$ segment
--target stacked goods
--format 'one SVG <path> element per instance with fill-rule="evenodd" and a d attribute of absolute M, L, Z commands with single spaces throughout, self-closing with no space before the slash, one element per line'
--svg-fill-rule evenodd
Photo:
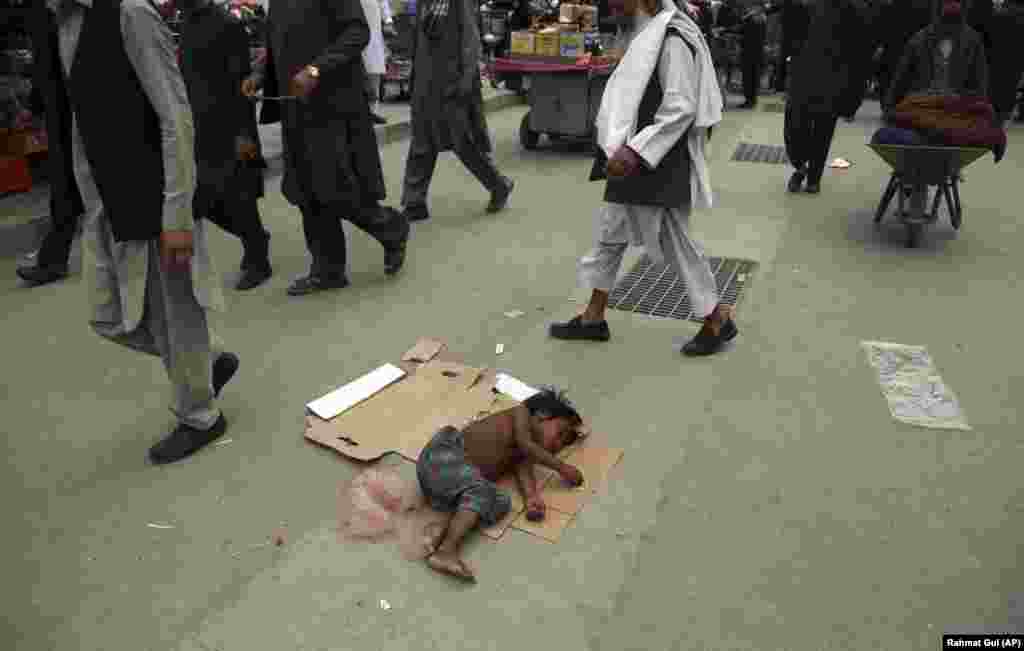
<path fill-rule="evenodd" d="M 596 6 L 585 4 L 560 4 L 559 17 L 534 18 L 529 30 L 513 32 L 511 36 L 511 53 L 514 58 L 541 59 L 566 63 L 572 63 L 584 58 L 600 55 L 600 40 L 596 38 L 598 23 L 598 11 Z"/>

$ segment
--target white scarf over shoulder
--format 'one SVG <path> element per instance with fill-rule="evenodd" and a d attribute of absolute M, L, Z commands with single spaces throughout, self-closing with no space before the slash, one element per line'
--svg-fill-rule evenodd
<path fill-rule="evenodd" d="M 691 160 L 691 194 L 693 208 L 711 208 L 714 202 L 704 153 L 708 128 L 718 124 L 722 118 L 723 100 L 708 45 L 696 23 L 682 11 L 670 6 L 658 13 L 632 40 L 625 55 L 609 78 L 596 120 L 598 142 L 609 159 L 636 134 L 639 107 L 646 88 L 657 67 L 665 37 L 669 27 L 679 32 L 696 53 L 695 66 L 697 97 L 694 123 L 689 133 L 687 145 Z"/>

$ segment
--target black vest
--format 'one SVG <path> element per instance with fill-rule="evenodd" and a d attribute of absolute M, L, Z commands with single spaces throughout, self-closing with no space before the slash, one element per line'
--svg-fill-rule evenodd
<path fill-rule="evenodd" d="M 607 157 L 599 146 L 590 181 L 607 179 L 604 197 L 605 202 L 632 205 L 644 205 L 674 208 L 689 205 L 691 201 L 690 179 L 691 163 L 687 145 L 689 133 L 689 128 L 665 156 L 656 168 L 650 169 L 642 165 L 635 175 L 625 178 L 609 178 L 606 173 Z M 654 122 L 654 117 L 662 102 L 663 92 L 656 69 L 646 88 L 638 110 L 637 133 Z M 674 30 L 670 30 L 669 35 L 679 35 Z M 690 50 L 696 56 L 694 48 L 687 43 Z"/>
<path fill-rule="evenodd" d="M 160 237 L 164 197 L 164 174 L 160 123 L 156 112 L 145 94 L 126 52 L 121 29 L 121 0 L 93 0 L 93 7 L 87 10 L 69 80 L 69 95 L 88 162 L 116 242 L 150 240 Z"/>

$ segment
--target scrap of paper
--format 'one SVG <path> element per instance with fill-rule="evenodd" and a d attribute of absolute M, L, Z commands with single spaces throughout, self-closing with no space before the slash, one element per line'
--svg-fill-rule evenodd
<path fill-rule="evenodd" d="M 861 342 L 870 363 L 877 373 L 880 386 L 894 419 L 900 422 L 928 428 L 970 430 L 954 393 L 945 385 L 925 347 L 881 342 Z"/>
<path fill-rule="evenodd" d="M 845 169 L 851 167 L 851 163 L 843 158 L 835 158 L 830 164 L 830 168 Z"/>

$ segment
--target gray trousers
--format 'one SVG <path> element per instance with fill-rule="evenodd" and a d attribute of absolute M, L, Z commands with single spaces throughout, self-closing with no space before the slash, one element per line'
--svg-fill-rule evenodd
<path fill-rule="evenodd" d="M 716 282 L 700 244 L 688 235 L 689 215 L 687 208 L 672 209 L 652 206 L 640 206 L 605 203 L 599 211 L 595 249 L 579 260 L 578 270 L 580 286 L 590 290 L 598 290 L 611 293 L 625 254 L 630 244 L 642 245 L 655 263 L 668 263 L 686 284 L 694 312 L 701 317 L 711 314 L 719 300 Z"/>
<path fill-rule="evenodd" d="M 212 385 L 212 362 L 223 349 L 222 344 L 210 330 L 205 311 L 195 298 L 191 274 L 187 272 L 165 273 L 160 264 L 159 245 L 156 241 L 148 243 L 148 266 L 146 275 L 145 304 L 142 320 L 134 330 L 127 332 L 123 322 L 90 321 L 90 325 L 101 336 L 129 348 L 161 358 L 173 388 L 173 403 L 171 410 L 181 424 L 204 430 L 211 428 L 221 415 L 215 403 Z"/>
<path fill-rule="evenodd" d="M 438 153 L 429 141 L 418 140 L 414 137 L 411 143 L 406 166 L 402 199 L 401 204 L 405 207 L 426 205 L 429 186 L 435 171 Z M 502 188 L 505 181 L 495 166 L 491 154 L 483 151 L 465 137 L 455 144 L 455 153 L 464 166 L 475 176 L 488 191 L 492 193 Z"/>

